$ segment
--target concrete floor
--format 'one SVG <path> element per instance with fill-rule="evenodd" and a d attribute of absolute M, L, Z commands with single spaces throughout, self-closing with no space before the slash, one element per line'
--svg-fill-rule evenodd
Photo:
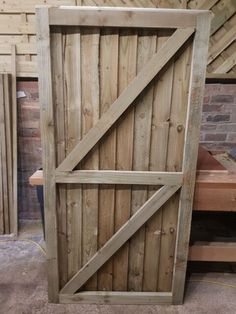
<path fill-rule="evenodd" d="M 15 314 L 47 314 L 52 313 L 57 314 L 74 313 L 99 314 L 103 313 L 110 314 L 121 314 L 125 313 L 148 314 L 158 313 L 162 314 L 171 313 L 181 313 L 192 314 L 197 313 L 232 314 L 236 314 L 236 289 L 214 284 L 195 281 L 198 280 L 208 280 L 226 283 L 236 286 L 236 274 L 213 273 L 203 274 L 192 274 L 187 284 L 185 300 L 184 305 L 180 306 L 127 306 L 117 305 L 113 306 L 109 305 L 61 305 L 49 304 L 47 301 L 47 284 L 45 267 L 46 263 L 45 255 L 33 243 L 20 241 L 5 241 L 2 236 L 0 239 L 0 313 Z M 31 239 L 39 243 L 43 246 L 42 234 L 39 228 L 32 228 L 24 225 L 19 239 L 27 238 Z"/>

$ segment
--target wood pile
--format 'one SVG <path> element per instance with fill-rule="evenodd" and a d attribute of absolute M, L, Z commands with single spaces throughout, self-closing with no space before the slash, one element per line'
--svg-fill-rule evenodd
<path fill-rule="evenodd" d="M 10 74 L 0 74 L 0 234 L 17 233 L 17 217 L 15 209 L 17 201 L 15 197 L 16 187 L 16 169 L 15 165 L 16 159 L 16 147 L 15 143 L 16 127 L 16 111 L 14 94 L 15 87 L 14 80 Z"/>

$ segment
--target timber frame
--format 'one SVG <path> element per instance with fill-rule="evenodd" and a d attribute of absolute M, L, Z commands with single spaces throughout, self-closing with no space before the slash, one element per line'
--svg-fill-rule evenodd
<path fill-rule="evenodd" d="M 153 9 L 90 7 L 40 7 L 36 9 L 38 33 L 39 81 L 41 112 L 41 128 L 43 143 L 43 156 L 46 234 L 48 270 L 48 289 L 49 301 L 67 303 L 93 303 L 134 304 L 181 304 L 183 299 L 191 220 L 191 216 L 195 179 L 199 132 L 201 120 L 201 107 L 203 95 L 211 15 L 209 11 L 186 10 Z M 55 159 L 54 124 L 51 70 L 50 39 L 50 27 L 55 25 L 77 26 L 122 27 L 136 27 L 177 29 L 163 47 L 153 57 L 95 125 L 72 150 L 66 158 L 57 167 Z M 145 87 L 191 36 L 194 36 L 188 103 L 187 124 L 183 157 L 182 171 L 177 173 L 163 172 L 143 172 L 138 171 L 129 173 L 121 171 L 113 172 L 89 171 L 83 172 L 79 170 L 73 171 L 75 167 L 102 137 Z M 65 285 L 59 292 L 59 285 L 56 192 L 56 186 L 57 182 L 66 183 L 110 183 L 113 177 L 115 184 L 123 183 L 134 184 L 140 184 L 144 178 L 152 184 L 164 185 L 152 195 L 110 239 Z M 180 196 L 174 269 L 171 292 L 120 292 L 94 291 L 76 292 L 140 227 L 180 188 Z"/>

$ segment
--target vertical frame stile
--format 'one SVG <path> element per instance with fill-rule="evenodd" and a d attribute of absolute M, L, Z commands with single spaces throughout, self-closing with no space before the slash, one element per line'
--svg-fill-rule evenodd
<path fill-rule="evenodd" d="M 41 111 L 41 132 L 42 136 L 43 158 L 44 182 L 44 195 L 45 199 L 44 203 L 45 211 L 45 224 L 46 232 L 47 254 L 48 289 L 48 294 L 49 302 L 58 302 L 59 285 L 58 266 L 58 254 L 57 227 L 56 204 L 55 164 L 55 143 L 54 136 L 55 132 L 54 125 L 53 104 L 52 95 L 51 66 L 50 41 L 50 31 L 49 24 L 48 7 L 37 8 L 36 10 L 38 45 L 38 56 L 39 78 L 39 83 Z"/>
<path fill-rule="evenodd" d="M 184 182 L 180 196 L 178 221 L 177 230 L 176 250 L 172 289 L 173 297 L 173 304 L 181 304 L 183 300 L 188 252 L 189 239 L 191 224 L 192 207 L 194 191 L 198 150 L 198 145 L 201 122 L 201 109 L 203 97 L 205 80 L 205 76 L 207 61 L 208 45 L 210 30 L 211 13 L 203 12 L 197 16 L 197 23 L 193 46 L 193 51 L 190 80 L 188 104 L 187 121 L 186 123 L 188 127 L 186 131 L 182 171 L 184 176 Z"/>
<path fill-rule="evenodd" d="M 17 108 L 16 87 L 17 72 L 16 63 L 16 46 L 12 44 L 11 49 L 11 55 L 12 75 L 11 81 L 12 85 L 11 89 L 12 95 L 12 160 L 13 182 L 13 207 L 11 213 L 12 211 L 12 219 L 10 223 L 11 232 L 17 235 L 18 231 L 18 205 L 17 201 L 18 189 L 17 190 L 18 182 L 17 165 L 18 161 L 17 156 Z"/>

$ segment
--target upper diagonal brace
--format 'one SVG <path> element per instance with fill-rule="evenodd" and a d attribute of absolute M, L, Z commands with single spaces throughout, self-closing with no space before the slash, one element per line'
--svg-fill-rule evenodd
<path fill-rule="evenodd" d="M 111 256 L 139 229 L 154 213 L 158 211 L 159 208 L 180 188 L 179 184 L 174 186 L 164 186 L 160 189 L 141 206 L 137 211 L 104 245 L 69 281 L 62 289 L 60 293 L 66 294 L 75 293 L 104 263 L 108 261 Z"/>
<path fill-rule="evenodd" d="M 142 91 L 161 70 L 166 64 L 175 54 L 179 50 L 189 37 L 193 34 L 194 30 L 193 28 L 188 28 L 184 29 L 178 29 L 154 55 L 151 59 L 131 82 L 128 86 L 114 102 L 98 121 L 75 147 L 60 165 L 58 166 L 57 171 L 72 171 L 74 168 L 94 146 L 110 128 L 127 109 Z"/>

